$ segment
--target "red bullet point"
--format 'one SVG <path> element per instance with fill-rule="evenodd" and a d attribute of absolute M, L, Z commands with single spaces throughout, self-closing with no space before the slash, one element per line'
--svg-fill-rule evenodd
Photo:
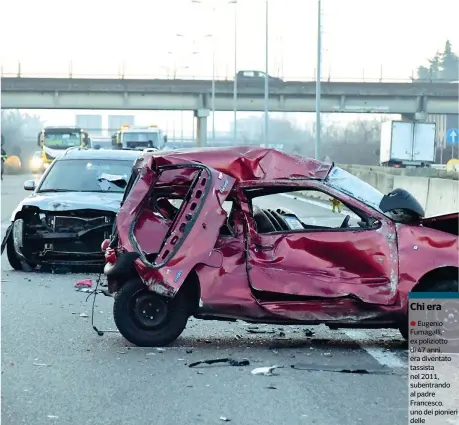
<path fill-rule="evenodd" d="M 411 321 L 410 324 L 411 326 L 415 326 L 416 324 L 416 322 L 415 321 Z"/>

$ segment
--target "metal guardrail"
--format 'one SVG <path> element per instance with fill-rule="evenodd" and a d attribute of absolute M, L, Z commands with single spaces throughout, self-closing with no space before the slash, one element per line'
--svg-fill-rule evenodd
<path fill-rule="evenodd" d="M 4 73 L 1 74 L 2 77 L 17 78 L 49 78 L 98 79 L 108 79 L 145 80 L 153 79 L 166 80 L 201 80 L 212 81 L 213 78 L 216 81 L 233 81 L 234 78 L 215 76 L 215 77 L 199 75 L 175 75 L 175 76 L 156 74 L 135 74 L 127 75 L 105 74 L 76 74 L 54 73 L 31 73 L 27 74 L 23 73 L 19 75 L 14 73 Z M 427 79 L 419 80 L 415 80 L 408 78 L 385 78 L 381 79 L 375 78 L 366 78 L 362 79 L 349 77 L 351 78 L 341 77 L 343 78 L 325 78 L 321 79 L 322 82 L 361 83 L 446 83 L 451 81 L 439 80 L 431 80 Z M 292 77 L 283 79 L 284 82 L 316 82 L 315 76 L 307 77 L 303 76 L 301 77 Z"/>
<path fill-rule="evenodd" d="M 2 77 L 46 78 L 73 78 L 96 79 L 163 79 L 207 80 L 234 81 L 234 75 L 214 75 L 214 77 L 207 75 L 198 75 L 191 72 L 184 73 L 179 70 L 171 70 L 158 72 L 154 71 L 145 73 L 133 73 L 121 70 L 111 73 L 75 72 L 72 63 L 69 63 L 67 67 L 61 67 L 68 70 L 61 72 L 36 72 L 28 70 L 19 61 L 16 66 L 6 66 L 3 64 L 0 71 Z M 450 82 L 452 81 L 429 79 L 415 80 L 414 73 L 410 76 L 405 77 L 384 75 L 383 73 L 378 77 L 368 77 L 363 69 L 360 77 L 352 76 L 348 77 L 342 76 L 328 75 L 324 75 L 321 80 L 325 82 L 362 82 L 375 83 L 379 82 L 384 83 L 427 82 Z M 315 70 L 311 70 L 311 73 L 300 76 L 287 75 L 281 76 L 275 76 L 286 82 L 293 81 L 316 81 L 316 75 Z"/>

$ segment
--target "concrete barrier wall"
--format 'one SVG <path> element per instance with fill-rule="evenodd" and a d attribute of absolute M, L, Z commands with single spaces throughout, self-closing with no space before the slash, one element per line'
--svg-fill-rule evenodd
<path fill-rule="evenodd" d="M 426 215 L 432 216 L 446 213 L 459 212 L 459 181 L 447 180 L 432 178 L 430 181 L 426 206 Z"/>
<path fill-rule="evenodd" d="M 400 188 L 408 190 L 421 204 L 424 208 L 427 216 L 431 216 L 455 212 L 459 211 L 458 197 L 459 195 L 459 180 L 455 179 L 439 178 L 419 177 L 402 175 L 386 174 L 379 172 L 367 170 L 357 167 L 349 167 L 347 171 L 358 177 L 371 185 L 383 193 L 386 194 L 396 188 Z"/>
<path fill-rule="evenodd" d="M 338 166 L 354 174 L 358 171 L 369 171 L 378 173 L 382 173 L 386 175 L 400 176 L 421 177 L 440 178 L 444 179 L 459 180 L 459 172 L 453 171 L 440 170 L 435 168 L 429 167 L 403 168 L 397 168 L 374 166 L 355 165 L 345 164 L 338 164 Z"/>

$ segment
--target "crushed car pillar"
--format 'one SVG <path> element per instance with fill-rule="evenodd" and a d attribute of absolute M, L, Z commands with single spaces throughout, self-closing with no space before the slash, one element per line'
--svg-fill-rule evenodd
<path fill-rule="evenodd" d="M 202 108 L 194 111 L 194 117 L 197 118 L 197 127 L 196 146 L 201 147 L 206 146 L 207 142 L 207 118 L 209 115 L 209 109 Z"/>

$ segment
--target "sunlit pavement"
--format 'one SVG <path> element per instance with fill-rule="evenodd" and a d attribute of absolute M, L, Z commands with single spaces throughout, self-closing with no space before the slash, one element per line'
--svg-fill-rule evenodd
<path fill-rule="evenodd" d="M 117 333 L 109 333 L 99 336 L 91 329 L 90 318 L 91 310 L 92 298 L 86 302 L 87 294 L 74 291 L 73 284 L 78 280 L 94 276 L 70 274 L 62 275 L 18 272 L 12 271 L 4 254 L 2 264 L 2 425 L 30 424 L 107 425 L 217 424 L 227 417 L 233 425 L 290 424 L 352 425 L 359 424 L 386 425 L 407 423 L 407 354 L 405 345 L 397 330 L 366 331 L 362 330 L 332 331 L 323 326 L 276 326 L 191 320 L 182 337 L 172 346 L 161 350 L 132 347 Z M 2 183 L 2 236 L 6 228 L 10 215 L 20 200 L 29 193 L 22 190 L 23 182 L 31 176 L 6 176 Z M 114 329 L 111 299 L 98 297 L 95 308 L 96 326 L 101 329 Z M 250 360 L 250 366 L 238 367 L 220 365 L 189 368 L 188 364 L 201 360 L 226 357 Z M 300 203 L 305 215 L 320 216 L 322 206 L 285 197 L 285 203 Z M 274 376 L 255 376 L 250 373 L 254 367 L 281 365 Z M 343 369 L 367 369 L 369 374 L 339 373 Z"/>

